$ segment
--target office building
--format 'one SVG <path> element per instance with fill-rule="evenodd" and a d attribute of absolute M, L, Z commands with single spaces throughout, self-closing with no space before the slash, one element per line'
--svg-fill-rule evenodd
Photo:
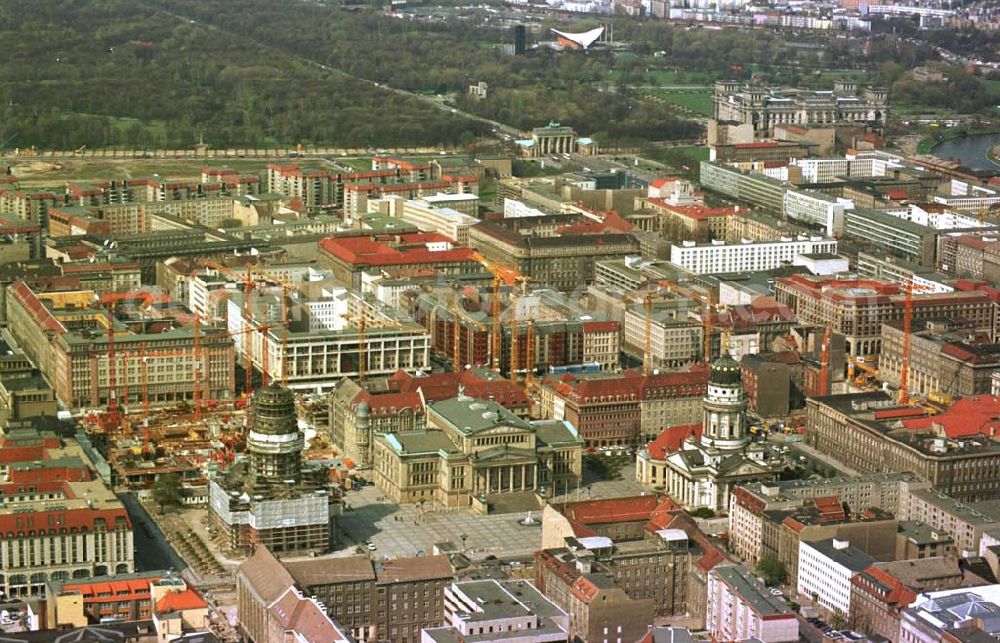
<path fill-rule="evenodd" d="M 795 275 L 777 279 L 774 288 L 774 297 L 780 303 L 789 307 L 802 323 L 822 326 L 831 325 L 833 331 L 845 336 L 847 354 L 851 356 L 876 356 L 881 352 L 882 324 L 903 319 L 906 296 L 898 284 L 869 279 L 841 279 L 816 276 Z M 915 292 L 912 296 L 912 317 L 915 323 L 925 320 L 943 317 L 964 317 L 979 332 L 993 334 L 993 305 L 987 292 L 971 290 L 964 292 Z"/>
<path fill-rule="evenodd" d="M 799 571 L 796 589 L 799 595 L 810 598 L 831 613 L 847 617 L 850 613 L 852 578 L 872 565 L 874 559 L 860 549 L 850 546 L 849 541 L 834 538 L 817 541 L 800 543 L 799 556 Z"/>
<path fill-rule="evenodd" d="M 176 319 L 152 316 L 155 309 L 146 310 L 142 306 L 118 307 L 119 313 L 111 318 L 105 307 L 94 305 L 95 293 L 89 290 L 36 292 L 23 281 L 8 287 L 7 310 L 9 330 L 20 346 L 53 387 L 60 402 L 70 409 L 105 407 L 111 396 L 112 370 L 115 375 L 115 395 L 120 404 L 143 404 L 162 406 L 193 401 L 195 376 L 195 329 L 189 319 L 185 325 Z M 206 327 L 201 329 L 199 343 L 201 365 L 200 392 L 202 400 L 231 399 L 234 389 L 233 342 L 224 330 Z M 115 347 L 113 368 L 109 364 L 109 346 L 112 332 Z"/>
<path fill-rule="evenodd" d="M 900 407 L 892 397 L 882 392 L 835 395 L 808 399 L 806 407 L 806 434 L 808 443 L 822 453 L 832 455 L 855 470 L 863 473 L 911 471 L 928 480 L 939 490 L 959 500 L 974 501 L 1000 497 L 1000 478 L 992 474 L 1000 464 L 1000 447 L 993 438 L 998 402 L 982 396 L 965 398 L 949 409 L 937 415 L 929 416 L 920 408 Z M 913 518 L 935 525 L 933 521 L 918 516 Z"/>
<path fill-rule="evenodd" d="M 706 244 L 691 242 L 671 246 L 670 262 L 694 274 L 709 274 L 751 272 L 775 269 L 795 261 L 799 255 L 822 254 L 837 254 L 837 240 L 816 236 L 807 237 L 803 235 L 795 238 L 785 237 L 778 241 L 764 242 L 744 242 L 728 244 L 721 240 Z"/>

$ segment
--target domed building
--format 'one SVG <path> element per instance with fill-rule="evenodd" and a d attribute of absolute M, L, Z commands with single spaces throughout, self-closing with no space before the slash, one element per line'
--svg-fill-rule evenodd
<path fill-rule="evenodd" d="M 303 462 L 302 453 L 305 447 L 305 437 L 297 422 L 294 392 L 272 383 L 254 392 L 249 412 L 245 456 L 223 474 L 211 479 L 209 486 L 209 512 L 211 520 L 226 548 L 234 552 L 250 553 L 256 545 L 264 545 L 273 552 L 289 555 L 322 554 L 327 552 L 336 535 L 335 516 L 339 514 L 339 500 L 331 491 L 327 469 L 321 465 Z"/>
<path fill-rule="evenodd" d="M 742 384 L 741 366 L 726 353 L 712 364 L 706 394 L 702 401 L 702 422 L 701 426 L 677 427 L 667 430 L 638 455 L 637 480 L 661 488 L 682 506 L 690 509 L 704 507 L 717 511 L 728 509 L 730 489 L 735 485 L 776 479 L 782 467 L 781 458 L 774 458 L 766 446 L 753 441 L 749 433 L 745 416 L 746 400 Z"/>

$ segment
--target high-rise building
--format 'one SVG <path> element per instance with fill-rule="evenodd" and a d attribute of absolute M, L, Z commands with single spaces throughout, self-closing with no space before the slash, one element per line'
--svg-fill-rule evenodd
<path fill-rule="evenodd" d="M 515 55 L 522 55 L 526 53 L 527 43 L 527 38 L 526 27 L 523 25 L 516 25 L 514 28 L 514 51 Z"/>

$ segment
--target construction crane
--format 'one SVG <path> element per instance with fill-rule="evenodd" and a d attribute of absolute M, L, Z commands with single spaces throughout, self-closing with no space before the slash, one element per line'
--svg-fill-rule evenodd
<path fill-rule="evenodd" d="M 818 392 L 819 395 L 825 395 L 829 394 L 829 373 L 830 351 L 830 346 L 832 325 L 828 324 L 825 330 L 821 347 L 821 363 Z"/>
<path fill-rule="evenodd" d="M 491 353 L 492 361 L 492 369 L 499 374 L 501 367 L 501 310 L 500 293 L 501 285 L 504 284 L 512 287 L 517 285 L 520 280 L 522 284 L 528 280 L 521 273 L 516 270 L 499 265 L 486 259 L 477 252 L 473 255 L 475 260 L 481 264 L 493 275 L 491 309 L 492 321 Z"/>
<path fill-rule="evenodd" d="M 115 320 L 114 313 L 115 309 L 121 302 L 130 301 L 140 301 L 144 306 L 156 301 L 166 301 L 168 297 L 143 291 L 136 293 L 107 293 L 100 296 L 99 301 L 100 305 L 106 308 L 108 331 L 108 405 L 101 421 L 102 430 L 109 433 L 117 430 L 121 423 L 121 412 L 117 398 L 117 388 L 116 365 L 118 358 L 115 349 Z"/>
<path fill-rule="evenodd" d="M 649 376 L 652 371 L 652 316 L 653 302 L 651 294 L 647 294 L 644 299 L 645 318 L 644 321 L 644 345 L 643 368 L 643 374 Z"/>
<path fill-rule="evenodd" d="M 536 384 L 534 376 L 535 372 L 535 325 L 532 320 L 528 320 L 526 331 L 526 351 L 525 387 L 525 391 L 529 396 Z"/>
<path fill-rule="evenodd" d="M 898 399 L 900 406 L 907 406 L 910 402 L 908 389 L 909 377 L 910 346 L 911 342 L 913 307 L 913 290 L 924 290 L 928 289 L 912 282 L 902 285 L 905 294 L 904 303 L 904 314 L 903 345 L 900 372 L 900 386 Z"/>
<path fill-rule="evenodd" d="M 462 363 L 460 339 L 461 339 L 461 323 L 457 304 L 452 303 L 451 307 L 453 315 L 452 352 L 452 357 L 453 367 L 456 373 L 463 371 Z"/>

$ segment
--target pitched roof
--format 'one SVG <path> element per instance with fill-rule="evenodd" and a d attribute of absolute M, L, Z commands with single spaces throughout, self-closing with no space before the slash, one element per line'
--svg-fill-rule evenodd
<path fill-rule="evenodd" d="M 250 586 L 255 590 L 265 604 L 270 604 L 280 596 L 289 587 L 295 584 L 294 577 L 266 547 L 260 546 L 255 550 L 254 554 L 240 565 L 239 572 Z"/>
<path fill-rule="evenodd" d="M 169 592 L 160 599 L 155 606 L 158 613 L 165 613 L 195 609 L 205 609 L 208 605 L 200 595 L 190 588 L 187 588 L 183 591 L 173 592 Z"/>
<path fill-rule="evenodd" d="M 951 439 L 981 435 L 992 437 L 1000 431 L 1000 398 L 984 395 L 961 398 L 945 411 L 933 416 L 901 420 L 902 426 L 912 431 L 925 430 L 939 431 Z"/>
<path fill-rule="evenodd" d="M 314 560 L 289 561 L 284 564 L 287 571 L 299 586 L 306 588 L 343 582 L 368 581 L 373 581 L 376 577 L 372 562 L 367 555 L 332 558 L 325 558 Z"/>
<path fill-rule="evenodd" d="M 690 424 L 688 425 L 680 425 L 666 428 L 651 442 L 646 447 L 650 457 L 656 460 L 664 460 L 667 454 L 679 450 L 682 445 L 691 435 L 700 438 L 702 431 L 702 424 Z"/>

